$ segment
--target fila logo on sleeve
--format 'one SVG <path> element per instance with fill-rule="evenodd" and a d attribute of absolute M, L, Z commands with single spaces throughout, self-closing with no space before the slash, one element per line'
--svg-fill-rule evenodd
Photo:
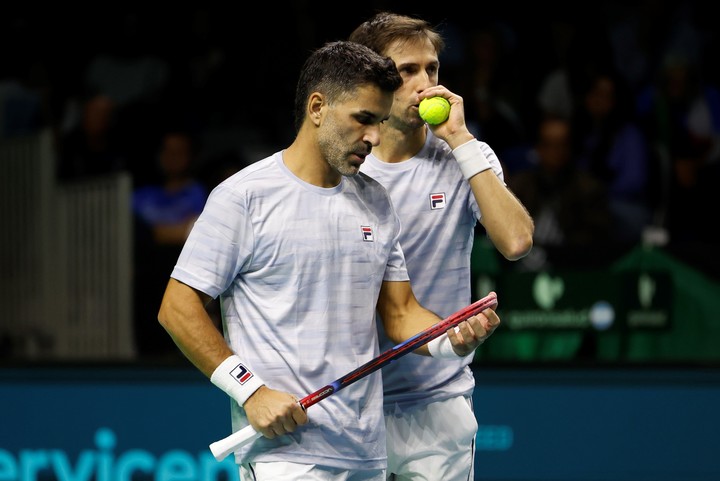
<path fill-rule="evenodd" d="M 446 200 L 445 193 L 430 193 L 430 202 L 431 210 L 441 209 L 445 208 Z"/>
<path fill-rule="evenodd" d="M 373 233 L 372 228 L 369 226 L 361 226 L 361 230 L 364 243 L 365 242 L 374 242 Z"/>
<path fill-rule="evenodd" d="M 244 384 L 252 378 L 253 374 L 248 368 L 241 364 L 238 364 L 231 372 L 231 374 L 241 385 Z"/>

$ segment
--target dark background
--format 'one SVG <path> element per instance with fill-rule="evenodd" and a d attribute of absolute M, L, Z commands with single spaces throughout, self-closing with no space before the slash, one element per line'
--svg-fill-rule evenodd
<path fill-rule="evenodd" d="M 542 78 L 565 61 L 569 47 L 582 41 L 588 46 L 587 55 L 593 55 L 593 43 L 600 44 L 608 31 L 623 24 L 633 28 L 642 40 L 648 67 L 639 84 L 651 83 L 674 30 L 682 20 L 692 25 L 701 37 L 702 49 L 697 51 L 706 80 L 718 85 L 717 38 L 708 2 L 677 1 L 601 2 L 484 2 L 469 9 L 460 1 L 429 4 L 418 2 L 365 2 L 358 4 L 297 1 L 284 6 L 268 2 L 238 2 L 227 8 L 212 6 L 177 8 L 153 5 L 129 7 L 10 7 L 0 18 L 0 78 L 16 77 L 31 88 L 42 91 L 48 106 L 41 121 L 60 129 L 70 103 L 88 93 L 85 76 L 90 63 L 100 55 L 123 56 L 127 58 L 150 57 L 163 62 L 170 73 L 161 92 L 151 100 L 137 120 L 151 129 L 144 131 L 137 125 L 136 135 L 128 140 L 141 143 L 156 129 L 178 121 L 200 131 L 230 125 L 248 128 L 257 140 L 278 148 L 292 141 L 292 103 L 298 70 L 309 52 L 325 42 L 345 38 L 355 26 L 381 8 L 421 16 L 440 28 L 449 43 L 442 59 L 441 81 L 451 87 L 459 87 L 468 57 L 467 40 L 476 29 L 493 24 L 504 38 L 500 60 L 505 77 L 513 82 L 513 106 L 529 128 L 536 119 L 536 97 Z"/>
<path fill-rule="evenodd" d="M 441 30 L 448 44 L 441 57 L 440 82 L 466 99 L 466 118 L 473 121 L 473 60 L 489 52 L 475 52 L 477 33 L 490 30 L 495 36 L 492 92 L 517 115 L 518 135 L 512 140 L 522 147 L 531 146 L 540 115 L 537 97 L 543 83 L 556 69 L 598 60 L 609 61 L 627 77 L 631 103 L 643 89 L 658 84 L 667 54 L 678 52 L 693 64 L 702 83 L 715 91 L 720 85 L 717 26 L 710 2 L 681 1 L 537 2 L 481 2 L 470 7 L 463 3 L 377 2 L 351 3 L 299 1 L 284 5 L 268 2 L 236 2 L 229 7 L 164 5 L 118 6 L 9 6 L 0 17 L 0 97 L 17 99 L 17 104 L 7 103 L 0 137 L 20 136 L 48 128 L 53 133 L 58 155 L 78 125 L 83 102 L 102 91 L 103 86 L 121 92 L 135 86 L 138 90 L 131 99 L 119 99 L 112 145 L 125 160 L 135 188 L 163 181 L 157 163 L 158 144 L 164 132 L 178 129 L 190 132 L 197 143 L 198 159 L 194 174 L 211 189 L 228 171 L 217 168 L 238 169 L 286 146 L 294 139 L 292 111 L 297 74 L 309 53 L 326 42 L 346 38 L 355 27 L 377 11 L 385 9 L 422 17 Z M 701 196 L 685 199 L 682 209 L 687 236 L 702 236 L 702 242 L 671 242 L 665 249 L 713 280 L 720 280 L 720 265 L 712 216 L 718 203 L 712 176 L 706 179 Z M 561 250 L 572 268 L 607 267 L 637 246 L 620 245 L 598 250 Z M 161 289 L 179 251 L 179 245 L 158 254 L 138 256 L 135 265 L 157 271 Z M 173 353 L 176 348 L 155 323 L 160 294 L 140 288 L 148 299 L 137 301 L 158 337 Z M 127 65 L 138 77 L 113 78 L 108 62 L 115 66 Z M 103 85 L 92 81 L 92 71 L 104 74 Z M 501 152 L 496 140 L 482 139 Z M 712 159 L 717 172 L 720 155 Z M 720 126 L 716 126 L 715 139 L 720 139 Z M 506 166 L 506 176 L 512 174 L 511 165 Z M 673 232 L 682 238 L 686 231 Z"/>

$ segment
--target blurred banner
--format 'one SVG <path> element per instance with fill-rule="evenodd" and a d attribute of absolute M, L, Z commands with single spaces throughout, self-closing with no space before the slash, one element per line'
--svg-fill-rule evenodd
<path fill-rule="evenodd" d="M 123 481 L 236 480 L 240 478 L 231 455 L 219 464 L 208 448 L 210 443 L 230 434 L 229 398 L 193 369 L 111 368 L 88 367 L 74 369 L 39 368 L 0 370 L 0 480 L 7 481 Z"/>
<path fill-rule="evenodd" d="M 572 272 L 552 274 L 546 272 L 534 273 L 509 273 L 499 277 L 497 289 L 508 299 L 499 309 L 503 323 L 508 330 L 539 329 L 594 329 L 598 331 L 632 329 L 669 329 L 672 316 L 672 280 L 668 272 L 602 272 Z"/>
<path fill-rule="evenodd" d="M 720 371 L 652 369 L 552 369 L 534 367 L 530 369 L 511 369 L 475 368 L 476 384 L 474 406 L 479 425 L 475 472 L 477 481 L 708 481 L 720 479 L 720 464 L 717 460 L 717 434 L 720 430 L 720 416 L 716 407 L 720 401 Z"/>
<path fill-rule="evenodd" d="M 477 368 L 474 404 L 479 426 L 476 442 L 476 481 L 707 481 L 720 479 L 720 464 L 717 460 L 717 434 L 720 430 L 720 371 L 649 369 L 630 370 Z M 230 433 L 229 398 L 192 368 L 158 369 L 139 367 L 29 368 L 0 370 L 0 481 L 191 481 L 238 480 L 238 473 L 232 457 L 217 463 L 207 446 Z"/>
<path fill-rule="evenodd" d="M 502 321 L 491 341 L 479 347 L 475 362 L 497 361 L 506 362 L 562 362 L 623 365 L 647 364 L 652 365 L 720 365 L 720 285 L 658 249 L 638 247 L 606 269 L 599 270 L 520 272 L 500 268 L 494 260 L 495 252 L 480 249 L 474 250 L 473 274 L 476 299 L 490 290 L 497 290 L 499 301 L 498 312 Z"/>

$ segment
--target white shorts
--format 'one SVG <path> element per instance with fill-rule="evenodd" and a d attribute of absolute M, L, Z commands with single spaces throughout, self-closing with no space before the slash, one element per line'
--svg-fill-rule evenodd
<path fill-rule="evenodd" d="M 323 466 L 285 462 L 259 462 L 239 465 L 240 481 L 386 481 L 385 470 L 380 469 L 358 470 L 348 470 Z"/>
<path fill-rule="evenodd" d="M 399 408 L 393 413 L 386 413 L 385 418 L 387 428 L 388 460 L 387 480 L 400 481 L 472 481 L 474 477 L 475 438 L 478 426 L 472 405 L 472 398 L 459 396 L 448 400 L 433 403 L 421 408 L 414 408 L 403 413 Z"/>

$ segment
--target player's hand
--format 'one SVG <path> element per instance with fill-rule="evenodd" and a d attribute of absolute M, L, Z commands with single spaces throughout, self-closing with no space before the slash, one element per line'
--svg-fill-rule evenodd
<path fill-rule="evenodd" d="M 426 98 L 438 96 L 446 98 L 450 103 L 451 107 L 448 119 L 443 123 L 436 125 L 429 125 L 430 128 L 437 137 L 447 142 L 450 147 L 454 149 L 474 138 L 466 125 L 464 109 L 464 101 L 462 97 L 452 92 L 440 84 L 426 89 L 419 94 L 419 100 Z"/>
<path fill-rule="evenodd" d="M 447 333 L 454 350 L 459 356 L 463 357 L 468 355 L 488 338 L 490 337 L 500 323 L 500 319 L 496 312 L 492 309 L 486 309 L 481 313 L 472 317 L 458 325 L 457 329 L 450 329 Z"/>
<path fill-rule="evenodd" d="M 291 394 L 262 386 L 250 396 L 244 404 L 244 408 L 251 426 L 258 432 L 267 438 L 272 439 L 278 436 L 292 432 L 300 425 L 307 423 L 308 419 L 305 411 L 299 403 L 297 398 Z"/>

